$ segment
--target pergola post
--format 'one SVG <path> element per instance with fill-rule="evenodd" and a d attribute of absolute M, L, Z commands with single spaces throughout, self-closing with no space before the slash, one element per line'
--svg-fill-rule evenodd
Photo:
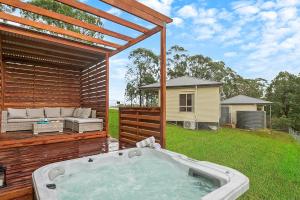
<path fill-rule="evenodd" d="M 4 67 L 2 55 L 2 38 L 0 34 L 0 62 L 1 78 L 1 111 L 4 110 Z"/>
<path fill-rule="evenodd" d="M 109 57 L 110 59 L 109 54 L 106 54 L 106 106 L 105 113 L 106 111 L 105 116 L 105 127 L 106 125 L 105 129 L 107 136 L 109 133 Z"/>
<path fill-rule="evenodd" d="M 161 32 L 161 55 L 160 62 L 161 60 L 160 73 L 160 84 L 161 82 L 160 89 L 160 95 L 161 123 L 161 143 L 163 148 L 165 148 L 166 144 L 166 24 L 163 25 Z"/>

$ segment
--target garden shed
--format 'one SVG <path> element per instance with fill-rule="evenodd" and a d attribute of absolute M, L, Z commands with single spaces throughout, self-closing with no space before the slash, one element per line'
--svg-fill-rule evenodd
<path fill-rule="evenodd" d="M 267 101 L 260 99 L 247 96 L 243 95 L 239 95 L 222 101 L 221 104 L 221 116 L 220 123 L 223 125 L 231 125 L 235 127 L 239 124 L 238 120 L 238 113 L 239 111 L 240 115 L 245 117 L 251 115 L 251 117 L 244 120 L 256 120 L 257 118 L 265 120 L 264 122 L 259 122 L 260 124 L 264 124 L 262 128 L 266 128 L 266 117 L 267 106 L 269 106 L 270 110 L 270 115 L 271 113 L 271 106 L 272 102 Z M 263 117 L 259 116 L 263 115 Z"/>

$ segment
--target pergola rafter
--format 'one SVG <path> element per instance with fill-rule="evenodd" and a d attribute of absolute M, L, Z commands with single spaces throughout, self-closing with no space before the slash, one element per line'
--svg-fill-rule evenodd
<path fill-rule="evenodd" d="M 132 37 L 128 36 L 112 31 L 106 29 L 95 25 L 93 24 L 86 23 L 80 20 L 67 16 L 44 9 L 37 6 L 36 6 L 19 1 L 5 0 L 1 0 L 0 2 L 10 6 L 34 13 L 40 15 L 64 22 L 69 24 L 78 26 L 83 28 L 110 36 L 117 38 L 122 40 L 129 41 L 133 39 Z"/>
<path fill-rule="evenodd" d="M 102 45 L 102 49 L 98 52 L 112 56 L 141 41 L 160 31 L 168 23 L 172 22 L 172 19 L 157 12 L 134 0 L 121 0 L 117 1 L 111 0 L 101 0 L 105 3 L 122 10 L 151 23 L 155 25 L 154 29 L 149 29 L 101 10 L 75 0 L 54 0 L 60 3 L 62 3 L 71 7 L 107 20 L 142 33 L 142 34 L 135 38 L 124 34 L 91 24 L 87 23 L 75 18 L 58 13 L 18 0 L 0 0 L 0 3 L 7 5 L 26 11 L 42 16 L 57 20 L 79 27 L 102 34 L 105 36 L 110 36 L 127 42 L 123 45 L 85 35 L 57 27 L 23 18 L 6 13 L 0 11 L 0 19 L 9 21 L 37 29 L 41 29 L 53 33 L 59 34 L 68 37 L 75 38 L 82 41 L 82 43 L 89 43 L 91 47 L 98 48 L 94 44 Z"/>

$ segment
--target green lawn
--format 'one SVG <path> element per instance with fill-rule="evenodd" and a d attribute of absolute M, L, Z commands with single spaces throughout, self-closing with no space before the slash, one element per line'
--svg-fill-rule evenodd
<path fill-rule="evenodd" d="M 300 144 L 287 134 L 279 132 L 274 132 L 271 134 L 264 132 L 255 132 L 243 131 L 236 129 L 231 129 L 223 128 L 216 132 L 206 131 L 191 131 L 175 126 L 167 125 L 167 149 L 184 154 L 195 159 L 209 161 L 230 167 L 238 170 L 250 178 L 250 190 L 240 199 L 263 200 L 300 200 Z M 118 111 L 111 110 L 110 115 L 111 121 L 110 128 L 112 136 L 117 137 L 118 133 Z"/>

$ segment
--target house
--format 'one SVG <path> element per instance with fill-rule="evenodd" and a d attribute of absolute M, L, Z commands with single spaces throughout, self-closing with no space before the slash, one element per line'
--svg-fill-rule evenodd
<path fill-rule="evenodd" d="M 221 118 L 220 123 L 223 124 L 231 124 L 235 127 L 238 123 L 238 116 L 241 112 L 240 116 L 248 112 L 249 115 L 252 115 L 252 119 L 247 121 L 253 121 L 250 123 L 260 123 L 263 129 L 264 128 L 266 127 L 266 106 L 272 104 L 272 102 L 267 101 L 260 99 L 247 96 L 243 95 L 239 95 L 225 100 L 221 102 Z M 260 116 L 258 115 L 262 115 L 261 120 L 258 120 L 256 117 Z"/>
<path fill-rule="evenodd" d="M 184 122 L 196 122 L 195 127 L 198 128 L 208 128 L 212 126 L 219 126 L 220 110 L 220 88 L 222 85 L 222 83 L 214 81 L 206 80 L 201 79 L 192 77 L 185 76 L 168 80 L 166 84 L 167 88 L 166 107 L 167 122 L 173 122 L 180 125 L 184 125 Z M 160 83 L 155 83 L 149 85 L 143 86 L 142 89 L 147 90 L 145 89 L 158 90 L 159 92 Z"/>

